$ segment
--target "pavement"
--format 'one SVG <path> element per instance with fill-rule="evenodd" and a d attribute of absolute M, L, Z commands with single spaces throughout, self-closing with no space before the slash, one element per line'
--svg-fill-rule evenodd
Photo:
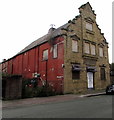
<path fill-rule="evenodd" d="M 99 92 L 86 94 L 81 95 L 77 94 L 69 94 L 61 95 L 46 97 L 42 97 L 30 98 L 22 99 L 14 100 L 2 101 L 2 108 L 10 108 L 14 107 L 12 108 L 16 107 L 20 107 L 24 105 L 25 107 L 25 105 L 29 105 L 34 104 L 32 105 L 39 104 L 51 103 L 58 102 L 62 102 L 70 100 L 72 100 L 85 97 L 89 97 L 101 95 L 107 94 L 106 93 L 102 91 L 103 92 Z"/>

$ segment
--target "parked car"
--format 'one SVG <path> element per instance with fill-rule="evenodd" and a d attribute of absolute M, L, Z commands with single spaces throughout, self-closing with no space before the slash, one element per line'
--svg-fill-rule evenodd
<path fill-rule="evenodd" d="M 106 89 L 106 94 L 114 94 L 114 84 L 110 84 L 112 85 L 108 85 Z"/>

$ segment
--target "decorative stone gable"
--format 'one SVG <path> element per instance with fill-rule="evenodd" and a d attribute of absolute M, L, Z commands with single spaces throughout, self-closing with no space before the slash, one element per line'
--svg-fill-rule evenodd
<path fill-rule="evenodd" d="M 94 9 L 93 11 L 92 8 L 89 2 L 87 2 L 87 3 L 83 5 L 79 8 L 79 12 L 82 13 L 84 11 L 91 13 L 95 15 L 97 14 L 94 13 Z"/>
<path fill-rule="evenodd" d="M 92 9 L 91 4 L 90 6 L 89 2 L 80 7 L 79 10 L 80 14 L 73 19 L 68 22 L 69 24 L 68 28 L 66 32 L 65 40 L 64 45 L 64 49 L 65 53 L 64 58 L 65 63 L 63 64 L 65 65 L 64 72 L 64 93 L 71 93 L 84 92 L 88 90 L 87 88 L 90 88 L 89 84 L 88 84 L 90 79 L 88 78 L 92 76 L 93 81 L 92 86 L 93 89 L 94 87 L 94 90 L 107 88 L 106 87 L 106 85 L 108 85 L 110 81 L 109 70 L 108 51 L 108 44 L 105 38 L 103 33 L 101 33 L 101 29 L 98 26 L 96 22 L 96 15 Z M 101 71 L 102 67 L 99 67 L 103 64 L 105 65 L 104 70 L 105 71 L 105 75 L 103 79 L 106 77 L 105 81 L 101 79 Z M 80 69 L 76 67 L 72 71 L 72 63 L 75 65 L 79 64 L 81 69 Z"/>

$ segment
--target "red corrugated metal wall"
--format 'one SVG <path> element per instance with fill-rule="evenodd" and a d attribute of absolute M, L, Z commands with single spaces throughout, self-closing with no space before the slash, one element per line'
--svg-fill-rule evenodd
<path fill-rule="evenodd" d="M 40 45 L 35 48 L 32 49 L 9 60 L 8 61 L 7 72 L 10 74 L 17 74 L 21 75 L 25 78 L 33 78 L 33 73 L 35 73 L 36 72 L 41 74 L 41 77 L 44 81 L 47 78 L 48 83 L 52 86 L 53 86 L 56 91 L 61 92 L 63 87 L 63 69 L 62 64 L 64 64 L 64 45 L 63 41 L 64 41 L 63 37 L 58 37 L 54 39 L 54 44 L 57 44 L 58 48 L 57 51 L 58 55 L 57 58 L 53 58 L 53 45 L 49 44 L 48 42 Z M 43 61 L 43 51 L 45 50 L 48 49 L 48 59 L 47 61 Z M 47 66 L 47 70 L 46 72 L 46 68 Z"/>

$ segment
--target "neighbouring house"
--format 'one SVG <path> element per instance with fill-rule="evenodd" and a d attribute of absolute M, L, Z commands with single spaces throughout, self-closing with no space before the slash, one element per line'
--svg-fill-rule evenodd
<path fill-rule="evenodd" d="M 53 89 L 59 93 L 73 93 L 86 92 L 89 90 L 98 90 L 105 89 L 106 87 L 110 82 L 110 71 L 108 55 L 108 44 L 105 38 L 103 33 L 101 33 L 101 29 L 98 26 L 96 22 L 96 15 L 92 9 L 92 8 L 89 2 L 86 3 L 79 8 L 79 15 L 74 18 L 75 19 L 70 20 L 65 24 L 57 29 L 53 27 L 49 29 L 48 33 L 42 37 L 36 40 L 26 47 L 21 51 L 13 57 L 7 60 L 5 60 L 1 63 L 2 67 L 2 72 L 7 73 L 13 75 L 22 75 L 23 78 L 28 78 L 30 79 L 37 78 L 39 75 L 42 81 L 47 81 L 53 88 Z"/>

